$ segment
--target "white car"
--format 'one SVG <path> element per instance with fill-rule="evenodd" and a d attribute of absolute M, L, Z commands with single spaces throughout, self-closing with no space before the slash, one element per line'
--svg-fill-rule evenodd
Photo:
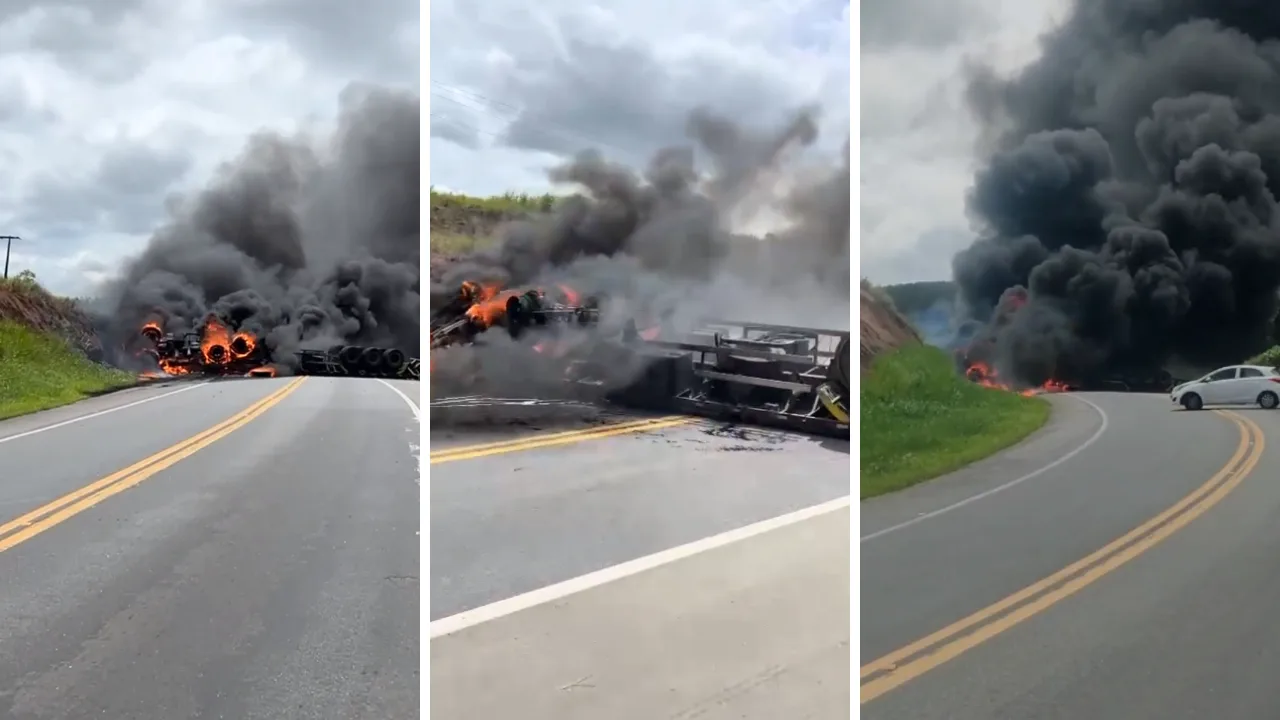
<path fill-rule="evenodd" d="M 1238 365 L 1220 368 L 1199 379 L 1176 386 L 1170 393 L 1171 401 L 1189 410 L 1198 410 L 1209 405 L 1257 405 L 1265 409 L 1274 409 L 1280 406 L 1280 371 L 1272 367 L 1249 365 Z"/>

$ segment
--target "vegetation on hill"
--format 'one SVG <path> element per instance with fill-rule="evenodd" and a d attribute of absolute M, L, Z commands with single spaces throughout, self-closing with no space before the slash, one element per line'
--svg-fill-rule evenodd
<path fill-rule="evenodd" d="M 485 246 L 493 241 L 495 232 L 502 223 L 530 215 L 552 211 L 559 198 L 553 195 L 534 195 L 510 193 L 492 197 L 478 197 L 461 194 L 442 192 L 432 189 L 430 193 L 430 242 L 432 255 L 457 256 Z"/>
<path fill-rule="evenodd" d="M 1270 348 L 1244 361 L 1244 364 L 1259 365 L 1274 367 L 1280 367 L 1280 345 Z"/>
<path fill-rule="evenodd" d="M 134 384 L 136 379 L 133 375 L 100 364 L 93 359 L 101 356 L 101 350 L 88 319 L 73 300 L 53 295 L 39 285 L 32 273 L 25 271 L 13 278 L 0 280 L 0 419 L 42 410 L 73 402 L 95 394 Z"/>
<path fill-rule="evenodd" d="M 948 354 L 929 345 L 911 344 L 877 357 L 862 379 L 860 403 L 861 482 L 860 496 L 864 499 L 900 489 L 955 470 L 1015 444 L 1042 426 L 1049 417 L 1050 405 L 1042 398 L 1025 396 L 968 382 L 958 375 Z"/>

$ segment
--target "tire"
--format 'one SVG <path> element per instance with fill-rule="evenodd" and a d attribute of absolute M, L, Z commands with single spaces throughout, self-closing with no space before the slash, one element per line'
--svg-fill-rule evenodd
<path fill-rule="evenodd" d="M 1193 392 L 1183 396 L 1181 403 L 1186 410 L 1199 410 L 1203 408 L 1203 399 L 1197 394 Z"/>
<path fill-rule="evenodd" d="M 850 338 L 846 337 L 841 340 L 829 365 L 828 372 L 828 379 L 842 396 L 847 398 L 850 394 Z"/>
<path fill-rule="evenodd" d="M 1257 401 L 1258 405 L 1264 409 L 1268 410 L 1275 409 L 1280 403 L 1280 396 L 1273 392 L 1269 391 L 1264 391 L 1258 396 Z"/>

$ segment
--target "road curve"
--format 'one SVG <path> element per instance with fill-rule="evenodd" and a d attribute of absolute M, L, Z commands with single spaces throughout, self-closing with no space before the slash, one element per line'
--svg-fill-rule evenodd
<path fill-rule="evenodd" d="M 455 429 L 439 429 L 433 406 L 431 469 L 432 713 L 455 720 L 521 717 L 537 720 L 615 717 L 761 718 L 849 717 L 849 443 L 681 418 L 595 417 L 588 422 L 543 423 L 537 432 L 488 433 L 470 443 Z"/>
<path fill-rule="evenodd" d="M 0 424 L 0 653 L 0 718 L 109 718 L 152 720 L 180 718 L 415 718 L 419 705 L 419 539 L 416 399 L 418 383 L 322 378 L 281 378 L 168 384 L 134 389 Z"/>
<path fill-rule="evenodd" d="M 1280 489 L 1269 472 L 1280 451 L 1280 413 L 1247 409 L 1225 414 L 1175 411 L 1163 395 L 1084 394 L 1053 398 L 1057 410 L 1050 426 L 1012 453 L 897 496 L 862 503 L 860 648 L 862 716 L 866 718 L 1191 718 L 1247 719 L 1273 716 L 1280 699 L 1274 678 L 1280 671 L 1280 631 L 1274 628 L 1274 598 L 1280 597 Z"/>

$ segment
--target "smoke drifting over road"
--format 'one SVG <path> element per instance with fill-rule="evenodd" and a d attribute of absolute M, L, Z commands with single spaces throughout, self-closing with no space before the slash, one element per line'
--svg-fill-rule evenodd
<path fill-rule="evenodd" d="M 1053 377 L 1081 379 L 1104 373 L 1157 368 L 1172 358 L 1208 365 L 1235 361 L 1272 343 L 1280 282 L 1280 218 L 1275 197 L 1280 190 L 1280 12 L 1262 0 L 1216 3 L 1203 0 L 1077 0 L 1067 21 L 1044 39 L 1042 57 L 1009 80 L 979 71 L 969 87 L 972 106 L 983 123 L 991 156 L 975 179 L 968 205 L 985 234 L 954 260 L 954 273 L 969 313 L 989 323 L 981 346 L 1002 373 L 1032 385 Z M 1014 302 L 999 303 L 1006 292 Z"/>
<path fill-rule="evenodd" d="M 553 183 L 578 185 L 580 193 L 561 202 L 552 213 L 503 226 L 496 247 L 454 262 L 432 288 L 432 308 L 444 305 L 464 280 L 492 282 L 508 287 L 566 284 L 583 296 L 599 296 L 607 321 L 636 315 L 663 318 L 668 326 L 686 329 L 709 316 L 846 329 L 848 325 L 850 289 L 850 173 L 847 141 L 842 159 L 826 158 L 818 162 L 801 152 L 817 141 L 816 110 L 804 109 L 773 131 L 750 130 L 702 109 L 691 114 L 687 125 L 691 146 L 666 148 L 654 154 L 643 174 L 610 161 L 597 151 L 585 151 L 549 173 Z M 433 361 L 433 389 L 450 387 L 451 367 L 472 376 L 490 355 L 503 374 L 517 371 L 498 357 L 507 342 L 490 332 L 484 348 L 448 349 Z M 740 231 L 758 228 L 763 222 L 772 228 L 766 240 Z M 524 367 L 518 382 L 527 391 L 533 369 Z M 557 383 L 563 369 L 556 366 L 547 379 Z M 698 170 L 699 155 L 711 172 L 703 176 Z"/>
<path fill-rule="evenodd" d="M 394 347 L 416 356 L 419 348 L 419 205 L 420 104 L 416 95 L 354 85 L 341 94 L 337 132 L 322 140 L 265 133 L 253 137 L 240 156 L 222 168 L 208 187 L 175 208 L 169 221 L 154 234 L 145 250 L 102 289 L 95 315 L 106 347 L 116 350 L 134 340 L 144 322 L 158 318 L 166 331 L 179 333 L 197 328 L 211 312 L 229 324 L 263 338 L 278 360 L 287 362 L 291 351 L 304 347 L 324 348 L 340 343 Z M 114 361 L 128 365 L 129 354 L 120 352 Z"/>

